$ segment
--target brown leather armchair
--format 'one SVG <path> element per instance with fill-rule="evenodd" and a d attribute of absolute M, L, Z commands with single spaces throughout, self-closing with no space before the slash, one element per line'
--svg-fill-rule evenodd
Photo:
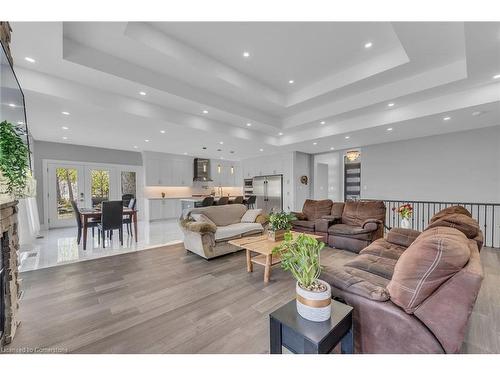
<path fill-rule="evenodd" d="M 361 251 L 359 255 L 342 267 L 325 267 L 321 278 L 331 284 L 333 297 L 342 300 L 354 307 L 353 316 L 355 352 L 360 353 L 456 353 L 460 351 L 468 321 L 483 279 L 483 274 L 479 254 L 482 243 L 482 235 L 477 222 L 464 213 L 448 214 L 432 221 L 423 233 L 409 229 L 394 228 L 388 234 L 386 239 L 380 238 Z"/>
<path fill-rule="evenodd" d="M 377 239 L 383 237 L 386 212 L 386 207 L 382 201 L 356 201 L 352 202 L 347 202 L 343 205 L 343 209 L 340 218 L 338 218 L 338 211 L 335 215 L 323 217 L 324 220 L 330 221 L 327 232 L 328 244 L 333 247 L 351 251 L 358 253 L 361 250 Z M 324 231 L 325 221 L 319 227 Z"/>
<path fill-rule="evenodd" d="M 291 212 L 298 219 L 292 222 L 292 228 L 294 231 L 313 234 L 320 234 L 324 235 L 323 241 L 327 243 L 327 235 L 326 231 L 322 233 L 316 233 L 316 226 L 318 223 L 322 223 L 322 217 L 331 213 L 333 203 L 330 199 L 324 200 L 315 200 L 307 199 L 303 206 L 302 212 Z"/>

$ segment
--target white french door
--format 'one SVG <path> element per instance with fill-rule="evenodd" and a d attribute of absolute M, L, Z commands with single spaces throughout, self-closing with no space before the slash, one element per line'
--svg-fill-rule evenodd
<path fill-rule="evenodd" d="M 47 161 L 46 174 L 44 178 L 44 185 L 48 191 L 45 207 L 49 207 L 46 211 L 46 217 L 49 228 L 72 226 L 76 225 L 76 221 L 71 204 L 72 200 L 76 201 L 79 208 L 98 208 L 104 200 L 120 200 L 124 194 L 131 194 L 136 197 L 142 196 L 142 191 L 137 186 L 139 168 L 131 166 L 109 165 L 107 164 Z"/>

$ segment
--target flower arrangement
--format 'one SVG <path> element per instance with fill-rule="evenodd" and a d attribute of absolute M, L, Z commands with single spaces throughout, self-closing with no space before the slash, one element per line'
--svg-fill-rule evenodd
<path fill-rule="evenodd" d="M 404 204 L 406 205 L 402 205 L 399 207 L 397 209 L 398 214 L 404 219 L 408 219 L 412 216 L 413 212 L 413 208 L 411 204 Z M 392 210 L 395 211 L 396 211 L 396 207 L 393 207 Z"/>

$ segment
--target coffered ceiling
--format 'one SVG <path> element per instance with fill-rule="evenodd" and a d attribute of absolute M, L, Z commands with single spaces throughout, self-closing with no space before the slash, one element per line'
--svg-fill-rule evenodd
<path fill-rule="evenodd" d="M 500 23 L 494 23 L 284 22 L 153 22 L 110 22 L 48 23 L 13 23 L 12 48 L 18 75 L 26 95 L 29 126 L 35 139 L 132 150 L 149 150 L 234 159 L 291 150 L 314 153 L 489 126 L 500 126 L 500 75 L 500 44 Z"/>

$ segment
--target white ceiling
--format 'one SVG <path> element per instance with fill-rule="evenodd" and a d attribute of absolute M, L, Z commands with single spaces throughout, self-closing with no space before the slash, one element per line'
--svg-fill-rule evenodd
<path fill-rule="evenodd" d="M 145 150 L 235 159 L 292 150 L 314 153 L 378 143 L 490 126 L 500 126 L 500 79 L 493 79 L 500 71 L 500 23 L 412 23 L 366 22 L 346 23 L 324 22 L 309 23 L 291 22 L 210 22 L 164 23 L 90 22 L 74 23 L 46 22 L 42 23 L 13 23 L 12 47 L 16 71 L 26 96 L 28 124 L 35 139 L 129 150 Z M 24 61 L 26 56 L 36 59 L 35 64 Z M 250 57 L 243 57 L 243 51 L 249 51 Z M 62 110 L 70 112 L 69 116 L 61 115 Z"/>

